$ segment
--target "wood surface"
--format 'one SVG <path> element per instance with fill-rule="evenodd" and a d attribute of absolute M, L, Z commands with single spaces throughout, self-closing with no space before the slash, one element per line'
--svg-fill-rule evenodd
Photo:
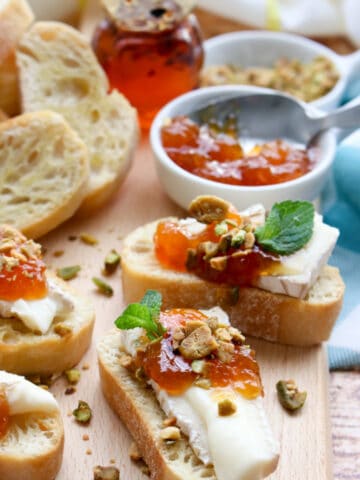
<path fill-rule="evenodd" d="M 163 216 L 183 214 L 164 194 L 157 179 L 149 146 L 145 138 L 138 149 L 134 165 L 124 185 L 108 205 L 92 217 L 82 220 L 74 219 L 41 240 L 46 249 L 46 261 L 53 267 L 81 264 L 81 273 L 71 283 L 83 294 L 88 296 L 95 306 L 97 319 L 91 349 L 80 364 L 80 368 L 89 364 L 89 370 L 81 370 L 81 379 L 76 392 L 71 395 L 65 395 L 66 383 L 63 379 L 58 380 L 51 389 L 60 403 L 64 418 L 66 440 L 63 466 L 57 480 L 82 479 L 91 478 L 91 471 L 95 465 L 109 465 L 112 458 L 122 473 L 121 480 L 137 480 L 142 478 L 140 470 L 129 461 L 128 452 L 130 438 L 121 423 L 110 410 L 101 393 L 98 378 L 96 351 L 95 347 L 102 334 L 111 328 L 116 317 L 121 313 L 123 306 L 119 271 L 106 280 L 114 287 L 114 295 L 111 299 L 97 294 L 91 280 L 95 276 L 101 276 L 103 261 L 107 253 L 114 248 L 121 252 L 122 238 L 137 226 Z M 306 349 L 280 346 L 257 340 L 249 340 L 257 351 L 266 394 L 265 398 L 266 408 L 274 431 L 281 444 L 281 459 L 276 473 L 269 478 L 276 480 L 302 480 L 306 479 L 327 480 L 332 479 L 332 470 L 328 400 L 328 374 L 325 350 L 322 346 Z M 295 415 L 289 415 L 279 404 L 274 390 L 277 380 L 294 378 L 301 389 L 308 390 L 308 399 L 302 411 Z M 79 426 L 69 414 L 77 405 L 78 400 L 86 400 L 93 409 L 94 416 L 88 427 Z M 99 241 L 98 246 L 85 245 L 78 237 L 83 233 L 94 235 Z M 64 250 L 64 254 L 57 258 L 53 253 Z M 90 440 L 83 440 L 83 435 L 88 435 Z M 69 240 L 73 235 L 77 239 Z"/>
<path fill-rule="evenodd" d="M 121 480 L 137 480 L 143 477 L 138 468 L 132 464 L 128 457 L 129 436 L 120 422 L 107 406 L 100 391 L 96 361 L 95 344 L 103 332 L 110 328 L 123 307 L 119 273 L 107 280 L 114 286 L 114 297 L 106 298 L 95 293 L 91 280 L 91 276 L 100 276 L 103 258 L 112 247 L 121 250 L 121 240 L 133 227 L 163 215 L 179 213 L 179 209 L 166 198 L 158 183 L 147 143 L 143 141 L 137 152 L 135 164 L 123 187 L 109 205 L 87 220 L 72 220 L 45 238 L 43 242 L 48 250 L 46 256 L 48 262 L 54 266 L 64 266 L 80 263 L 82 267 L 79 277 L 71 282 L 94 302 L 97 313 L 97 318 L 92 347 L 79 366 L 91 367 L 82 371 L 82 377 L 74 395 L 65 395 L 66 382 L 60 378 L 52 388 L 61 405 L 64 416 L 66 435 L 64 462 L 57 480 L 82 479 L 92 478 L 92 469 L 96 464 L 109 465 L 113 462 L 121 470 Z M 266 406 L 275 432 L 282 444 L 281 458 L 277 472 L 270 478 L 274 480 L 320 480 L 333 478 L 328 416 L 328 376 L 325 353 L 322 347 L 304 350 L 277 346 L 253 340 L 253 345 L 257 348 L 266 392 Z M 335 480 L 360 480 L 360 372 L 333 372 L 330 378 L 330 409 L 332 421 L 333 465 Z M 300 387 L 308 390 L 309 398 L 302 412 L 298 415 L 291 416 L 281 410 L 277 402 L 274 386 L 278 378 L 295 378 Z M 198 16 L 206 36 L 222 33 L 244 27 L 199 11 Z M 88 401 L 95 413 L 89 428 L 76 425 L 70 414 L 80 399 Z M 99 8 L 91 2 L 83 20 L 82 29 L 90 35 Z M 99 240 L 99 246 L 87 246 L 78 240 L 70 241 L 67 237 L 83 233 L 93 233 Z M 342 38 L 327 40 L 327 44 L 340 53 L 348 53 L 353 49 L 349 42 Z M 63 257 L 53 257 L 56 250 L 64 250 Z"/>

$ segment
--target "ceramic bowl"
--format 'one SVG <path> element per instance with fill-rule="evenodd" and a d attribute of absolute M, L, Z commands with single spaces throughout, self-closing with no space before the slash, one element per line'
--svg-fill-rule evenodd
<path fill-rule="evenodd" d="M 360 93 L 360 82 L 356 81 L 360 72 L 360 51 L 345 56 L 341 56 L 325 46 L 317 42 L 298 35 L 278 32 L 260 31 L 240 31 L 216 36 L 204 42 L 205 58 L 205 66 L 223 64 L 229 64 L 240 65 L 244 67 L 264 67 L 271 67 L 280 57 L 293 58 L 308 64 L 314 57 L 321 55 L 326 57 L 332 61 L 339 73 L 339 80 L 329 93 L 310 103 L 315 107 L 328 111 L 338 107 L 343 98 L 345 90 L 348 87 L 359 90 L 353 93 Z"/>
<path fill-rule="evenodd" d="M 184 115 L 217 99 L 224 99 L 238 95 L 261 92 L 271 92 L 270 90 L 247 86 L 220 86 L 203 88 L 183 95 L 169 103 L 158 113 L 152 125 L 150 133 L 150 140 L 160 181 L 167 194 L 179 205 L 186 209 L 193 198 L 198 195 L 209 194 L 221 197 L 231 202 L 239 209 L 243 209 L 255 203 L 261 203 L 268 209 L 276 202 L 288 199 L 302 199 L 312 201 L 318 197 L 328 177 L 335 154 L 337 139 L 336 131 L 330 130 L 318 137 L 317 146 L 319 150 L 318 160 L 313 170 L 301 177 L 294 180 L 274 185 L 262 186 L 241 186 L 224 184 L 199 177 L 183 169 L 173 162 L 166 153 L 161 143 L 161 129 L 167 119 L 180 115 Z M 304 105 L 315 115 L 322 115 L 321 111 L 310 106 Z M 267 112 L 268 117 L 267 121 L 271 120 L 271 112 Z M 298 144 L 300 139 L 293 139 Z"/>

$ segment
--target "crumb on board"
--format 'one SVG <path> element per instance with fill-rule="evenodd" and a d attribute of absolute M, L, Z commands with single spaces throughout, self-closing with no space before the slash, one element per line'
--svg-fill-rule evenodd
<path fill-rule="evenodd" d="M 76 388 L 73 386 L 71 386 L 66 388 L 64 393 L 66 394 L 64 395 L 71 395 L 77 392 Z"/>
<path fill-rule="evenodd" d="M 83 434 L 82 439 L 84 441 L 89 441 L 89 435 L 87 434 Z"/>
<path fill-rule="evenodd" d="M 86 454 L 88 455 L 92 455 L 92 451 L 90 448 L 86 450 Z"/>
<path fill-rule="evenodd" d="M 82 364 L 84 365 L 80 368 L 83 368 L 81 369 L 85 371 L 90 369 L 90 365 L 88 363 L 84 363 L 86 364 Z"/>

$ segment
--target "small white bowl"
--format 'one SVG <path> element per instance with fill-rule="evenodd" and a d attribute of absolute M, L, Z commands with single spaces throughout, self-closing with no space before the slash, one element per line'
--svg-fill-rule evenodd
<path fill-rule="evenodd" d="M 256 203 L 262 203 L 268 210 L 276 202 L 288 199 L 313 201 L 318 197 L 327 179 L 335 155 L 337 140 L 337 134 L 335 130 L 330 130 L 321 135 L 317 145 L 319 149 L 319 159 L 312 171 L 294 180 L 274 185 L 262 186 L 245 186 L 229 185 L 202 178 L 186 171 L 173 162 L 164 150 L 161 140 L 161 129 L 167 119 L 186 114 L 209 103 L 215 99 L 224 99 L 237 95 L 262 92 L 271 92 L 271 90 L 247 86 L 220 86 L 199 89 L 183 95 L 168 103 L 157 115 L 152 125 L 150 133 L 150 140 L 160 181 L 167 194 L 179 205 L 186 209 L 195 196 L 209 194 L 221 197 L 231 202 L 240 210 Z M 322 115 L 321 111 L 309 106 L 305 106 L 314 114 Z"/>
<path fill-rule="evenodd" d="M 329 112 L 340 104 L 347 86 L 352 79 L 356 80 L 356 74 L 360 74 L 360 51 L 344 56 L 337 55 L 334 51 L 319 43 L 298 35 L 278 32 L 260 31 L 240 31 L 216 36 L 204 42 L 205 58 L 204 66 L 229 64 L 240 65 L 244 67 L 271 67 L 279 58 L 284 57 L 291 59 L 297 59 L 302 62 L 307 63 L 317 56 L 324 56 L 331 60 L 339 74 L 339 80 L 329 93 L 310 103 L 315 107 Z"/>

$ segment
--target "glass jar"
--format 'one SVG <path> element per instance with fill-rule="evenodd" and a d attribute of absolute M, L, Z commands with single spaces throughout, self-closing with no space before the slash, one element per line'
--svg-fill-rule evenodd
<path fill-rule="evenodd" d="M 138 110 L 141 127 L 147 129 L 158 110 L 166 103 L 175 97 L 197 87 L 199 82 L 199 74 L 203 61 L 203 51 L 200 30 L 195 16 L 181 6 L 174 0 L 123 0 L 116 9 L 107 9 L 107 18 L 98 25 L 94 33 L 92 44 L 95 52 L 108 77 L 111 88 L 118 88 Z"/>

